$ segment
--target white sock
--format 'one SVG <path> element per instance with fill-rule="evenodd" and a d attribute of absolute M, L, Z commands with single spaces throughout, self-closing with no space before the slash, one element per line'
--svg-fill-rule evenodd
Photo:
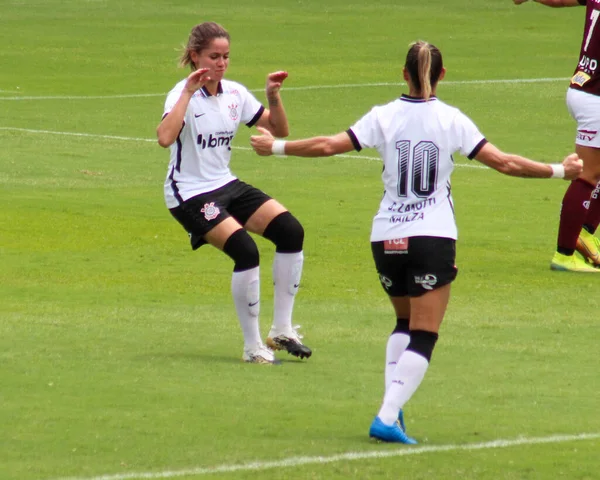
<path fill-rule="evenodd" d="M 421 383 L 428 368 L 429 364 L 426 358 L 410 350 L 406 350 L 400 357 L 393 375 L 393 380 L 384 397 L 383 404 L 378 414 L 383 423 L 392 426 L 397 419 L 399 411 L 412 396 Z"/>
<path fill-rule="evenodd" d="M 260 294 L 259 266 L 245 271 L 233 272 L 231 284 L 231 288 L 235 306 L 238 317 L 243 333 L 245 347 L 255 347 L 257 343 L 261 343 L 259 324 Z"/>
<path fill-rule="evenodd" d="M 274 294 L 274 315 L 273 326 L 275 330 L 286 332 L 290 331 L 292 327 L 292 312 L 301 277 L 303 264 L 303 252 L 291 253 L 280 253 L 276 252 L 274 257 L 273 268 Z"/>
<path fill-rule="evenodd" d="M 398 361 L 403 352 L 405 351 L 410 341 L 410 335 L 407 333 L 393 333 L 388 339 L 386 349 L 385 381 L 385 393 L 388 390 L 392 382 L 394 372 Z"/>

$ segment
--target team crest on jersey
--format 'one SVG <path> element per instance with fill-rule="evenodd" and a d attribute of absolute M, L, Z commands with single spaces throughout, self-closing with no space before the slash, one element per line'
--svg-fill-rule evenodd
<path fill-rule="evenodd" d="M 219 208 L 214 205 L 214 202 L 209 202 L 211 203 L 206 203 L 204 206 L 201 210 L 202 214 L 203 212 L 205 217 L 208 221 L 215 219 L 218 216 L 220 212 Z"/>
<path fill-rule="evenodd" d="M 228 106 L 229 108 L 229 112 L 230 118 L 234 121 L 236 121 L 239 117 L 237 107 L 238 109 L 238 105 L 236 104 L 232 104 Z"/>
<path fill-rule="evenodd" d="M 591 76 L 581 71 L 577 71 L 571 80 L 571 84 L 577 85 L 581 87 L 582 86 L 588 81 L 590 80 Z"/>

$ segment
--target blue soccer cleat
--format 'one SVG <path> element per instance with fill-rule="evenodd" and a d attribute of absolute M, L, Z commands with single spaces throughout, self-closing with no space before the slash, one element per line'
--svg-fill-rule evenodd
<path fill-rule="evenodd" d="M 384 442 L 399 443 L 413 445 L 419 443 L 414 439 L 407 436 L 396 422 L 392 426 L 388 426 L 383 423 L 379 417 L 375 417 L 370 427 L 369 436 Z"/>
<path fill-rule="evenodd" d="M 406 432 L 406 428 L 404 420 L 403 411 L 401 408 L 398 415 L 397 423 L 403 432 Z"/>

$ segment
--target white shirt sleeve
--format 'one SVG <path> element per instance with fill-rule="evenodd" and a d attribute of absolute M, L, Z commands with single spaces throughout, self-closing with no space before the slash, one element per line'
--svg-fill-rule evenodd
<path fill-rule="evenodd" d="M 383 144 L 385 140 L 378 120 L 377 107 L 375 107 L 365 115 L 349 128 L 351 129 L 362 148 L 375 148 L 378 146 Z"/>
<path fill-rule="evenodd" d="M 168 94 L 165 103 L 163 115 L 163 118 L 172 110 L 179 99 L 181 95 L 183 87 L 177 84 Z"/>
<path fill-rule="evenodd" d="M 471 119 L 461 112 L 459 110 L 453 121 L 453 137 L 458 142 L 454 151 L 458 150 L 464 156 L 470 158 L 477 153 L 476 149 L 480 148 L 483 141 L 485 144 L 485 138 Z"/>
<path fill-rule="evenodd" d="M 247 124 L 251 122 L 260 111 L 261 114 L 264 109 L 263 105 L 254 97 L 255 96 L 240 84 L 238 90 L 240 94 L 240 99 L 242 103 L 242 107 L 240 121 L 242 123 Z"/>

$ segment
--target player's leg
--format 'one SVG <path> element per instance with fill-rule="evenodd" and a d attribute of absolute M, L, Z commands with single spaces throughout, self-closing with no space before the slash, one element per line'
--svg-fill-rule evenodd
<path fill-rule="evenodd" d="M 395 369 L 392 375 L 392 382 L 384 397 L 383 403 L 377 416 L 383 425 L 390 426 L 396 422 L 399 414 L 420 385 L 428 369 L 434 347 L 438 338 L 438 332 L 448 303 L 450 292 L 450 283 L 419 297 L 411 298 L 411 320 L 410 341 L 406 349 L 399 358 Z"/>
<path fill-rule="evenodd" d="M 231 286 L 234 303 L 244 338 L 244 347 L 243 360 L 254 363 L 275 363 L 274 354 L 262 344 L 259 327 L 259 256 L 257 247 L 254 241 L 235 219 L 230 216 L 226 208 L 229 188 L 227 186 L 218 191 L 193 197 L 171 211 L 173 215 L 189 233 L 192 243 L 192 248 L 196 249 L 203 244 L 208 243 L 224 252 L 234 260 Z"/>
<path fill-rule="evenodd" d="M 234 262 L 231 284 L 231 289 L 237 314 L 244 337 L 244 346 L 243 361 L 254 363 L 274 364 L 275 360 L 273 353 L 262 344 L 259 325 L 260 297 L 260 283 L 259 252 L 256 244 L 247 231 L 243 229 L 235 219 L 229 217 L 207 233 L 204 237 L 207 242 L 226 253 Z"/>
<path fill-rule="evenodd" d="M 576 243 L 576 250 L 593 265 L 600 266 L 600 240 L 594 235 L 600 223 L 600 183 L 598 183 L 592 193 L 587 207 L 587 211 L 583 225 Z M 584 169 L 586 164 L 589 166 L 600 166 L 600 148 L 582 146 L 578 145 L 577 152 L 580 157 L 584 159 Z"/>
<path fill-rule="evenodd" d="M 386 346 L 385 381 L 385 391 L 387 391 L 392 382 L 392 376 L 399 358 L 406 349 L 410 340 L 410 331 L 409 327 L 410 323 L 410 298 L 405 295 L 400 297 L 390 297 L 395 312 L 396 320 L 396 325 L 388 339 Z"/>
<path fill-rule="evenodd" d="M 297 327 L 292 326 L 292 313 L 301 278 L 304 258 L 303 253 L 304 230 L 299 221 L 288 211 L 274 199 L 270 199 L 258 208 L 246 222 L 245 227 L 271 241 L 276 247 L 273 265 L 274 299 L 274 317 L 272 326 L 267 338 L 267 345 L 276 350 L 284 350 L 293 355 L 302 358 L 307 358 L 311 356 L 312 352 L 310 348 L 303 344 L 301 335 L 297 333 Z"/>
<path fill-rule="evenodd" d="M 405 295 L 400 297 L 390 297 L 394 310 L 396 318 L 396 325 L 388 338 L 386 346 L 385 360 L 384 379 L 384 394 L 392 384 L 393 374 L 399 359 L 406 349 L 410 341 L 410 331 L 409 327 L 410 309 L 410 298 Z M 404 411 L 400 409 L 397 421 L 402 431 L 406 432 L 406 427 L 404 419 Z"/>
<path fill-rule="evenodd" d="M 399 413 L 420 385 L 428 368 L 432 353 L 438 337 L 438 332 L 445 313 L 449 298 L 451 282 L 455 279 L 457 272 L 455 265 L 455 241 L 447 238 L 423 237 L 414 237 L 409 239 L 407 263 L 403 266 L 399 264 L 394 269 L 404 270 L 405 287 L 393 285 L 403 281 L 401 276 L 388 269 L 382 272 L 382 262 L 377 263 L 381 281 L 393 298 L 396 292 L 406 293 L 410 298 L 409 318 L 410 340 L 405 350 L 400 356 L 393 372 L 391 384 L 387 390 L 380 410 L 370 429 L 370 435 L 381 440 L 402 443 L 417 443 L 414 439 L 401 434 L 395 428 Z M 394 303 L 397 315 L 406 313 L 404 300 L 398 297 Z"/>
<path fill-rule="evenodd" d="M 598 150 L 600 139 L 598 135 L 600 128 L 600 100 L 593 96 L 569 87 L 567 94 L 567 105 L 570 113 L 577 123 L 576 151 L 584 163 L 583 170 L 579 178 L 571 182 L 564 195 L 560 215 L 557 244 L 557 250 L 552 259 L 551 269 L 559 271 L 569 271 L 587 273 L 600 273 L 600 271 L 589 265 L 574 253 L 577 247 L 577 241 L 588 216 L 591 197 L 600 179 L 600 155 Z"/>

